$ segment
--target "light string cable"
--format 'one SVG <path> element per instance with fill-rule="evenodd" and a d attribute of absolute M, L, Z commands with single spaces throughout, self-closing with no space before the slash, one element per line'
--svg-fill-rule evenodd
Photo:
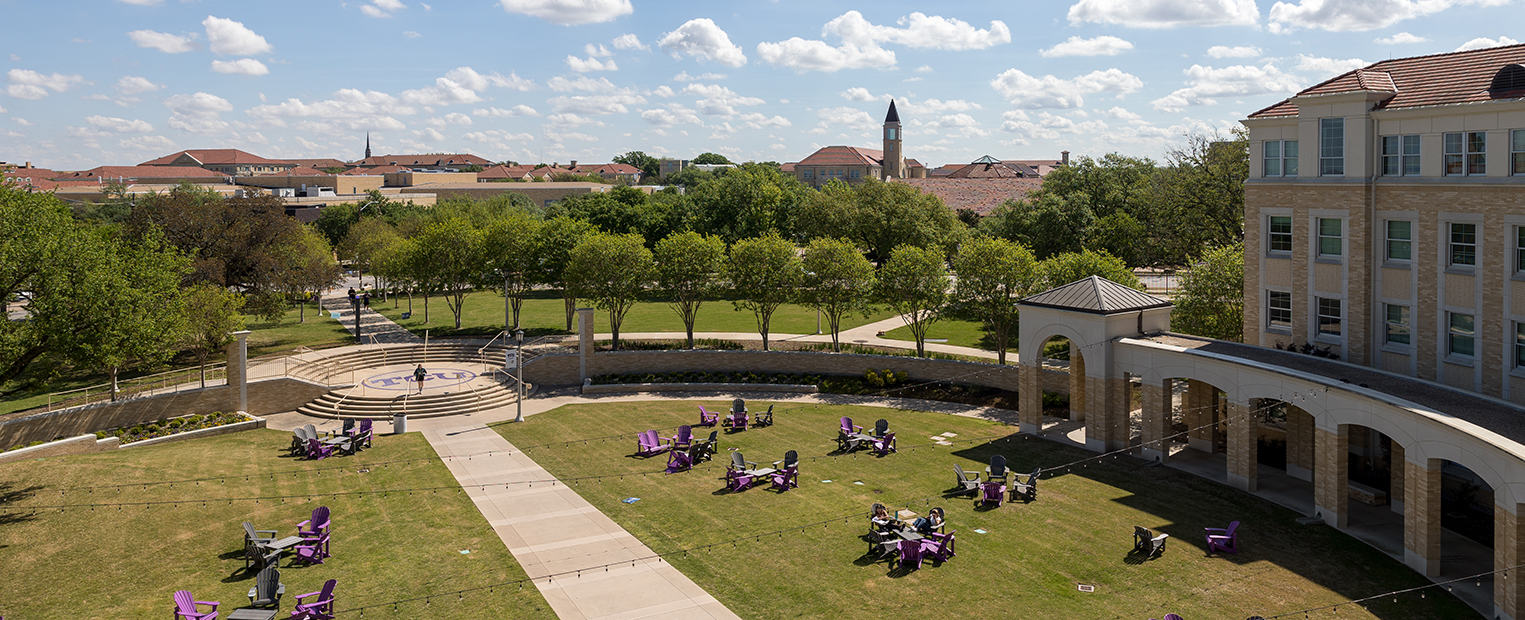
<path fill-rule="evenodd" d="M 1305 617 L 1314 612 L 1333 609 L 1348 605 L 1361 605 L 1366 602 L 1439 587 L 1446 587 L 1449 592 L 1452 584 L 1468 581 L 1473 581 L 1481 585 L 1479 579 L 1501 573 L 1504 579 L 1508 579 L 1508 571 L 1525 567 L 1525 563 L 1516 565 L 1440 582 L 1436 582 L 1420 586 L 1387 592 L 1358 599 L 1353 599 L 1338 603 L 1291 612 L 1268 616 L 1253 616 L 1261 620 L 1273 620 L 1301 615 Z"/>

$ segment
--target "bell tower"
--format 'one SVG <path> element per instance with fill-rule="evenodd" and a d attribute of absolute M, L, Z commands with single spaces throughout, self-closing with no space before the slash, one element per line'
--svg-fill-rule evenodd
<path fill-rule="evenodd" d="M 886 179 L 897 178 L 905 178 L 905 167 L 902 149 L 901 125 L 894 101 L 891 100 L 884 123 L 882 177 Z"/>
<path fill-rule="evenodd" d="M 372 157 L 371 146 L 370 148 L 369 132 L 367 132 L 366 141 L 366 145 L 364 155 L 365 158 L 368 159 Z"/>

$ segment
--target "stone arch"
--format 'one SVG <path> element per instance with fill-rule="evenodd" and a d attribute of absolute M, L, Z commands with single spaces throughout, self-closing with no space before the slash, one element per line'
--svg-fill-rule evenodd
<path fill-rule="evenodd" d="M 1030 332 L 1024 328 L 1019 343 L 1019 363 L 1025 363 L 1036 364 L 1041 358 L 1042 347 L 1049 340 L 1057 336 L 1065 338 L 1083 351 L 1088 349 L 1096 343 L 1089 342 L 1078 330 L 1062 322 L 1055 321 L 1036 327 Z"/>

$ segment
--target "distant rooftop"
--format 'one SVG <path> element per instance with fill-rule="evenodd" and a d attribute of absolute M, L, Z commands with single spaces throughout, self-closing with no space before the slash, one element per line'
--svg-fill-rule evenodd
<path fill-rule="evenodd" d="M 1440 54 L 1385 60 L 1340 75 L 1299 92 L 1296 97 L 1358 92 L 1392 93 L 1377 105 L 1375 109 L 1394 109 L 1484 102 L 1525 98 L 1525 44 Z M 1251 114 L 1250 118 L 1271 118 L 1298 115 L 1298 108 L 1291 98 Z"/>
<path fill-rule="evenodd" d="M 1054 308 L 1106 315 L 1170 306 L 1172 302 L 1094 275 L 1023 299 L 1017 302 L 1022 305 Z"/>

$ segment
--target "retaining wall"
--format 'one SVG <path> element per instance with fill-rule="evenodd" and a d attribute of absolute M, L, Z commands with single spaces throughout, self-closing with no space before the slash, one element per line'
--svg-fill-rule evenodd
<path fill-rule="evenodd" d="M 785 351 L 622 351 L 593 353 L 587 358 L 588 375 L 683 372 L 731 372 L 790 373 L 862 376 L 867 369 L 905 371 L 915 381 L 949 381 L 1014 391 L 1018 389 L 1018 367 L 947 360 L 891 356 Z M 579 385 L 579 356 L 575 354 L 543 355 L 525 364 L 525 381 L 550 386 Z"/>

